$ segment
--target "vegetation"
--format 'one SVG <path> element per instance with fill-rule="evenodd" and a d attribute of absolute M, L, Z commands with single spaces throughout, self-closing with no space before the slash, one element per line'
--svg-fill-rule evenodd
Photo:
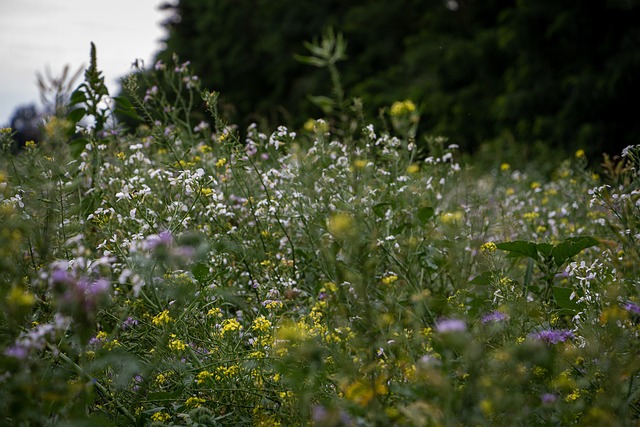
<path fill-rule="evenodd" d="M 131 135 L 111 126 L 108 98 L 92 47 L 92 63 L 71 99 L 75 107 L 63 118 L 51 116 L 42 143 L 27 142 L 24 152 L 4 156 L 0 172 L 0 418 L 4 425 L 130 425 L 207 426 L 230 425 L 402 426 L 451 425 L 636 425 L 640 416 L 638 224 L 640 146 L 627 147 L 617 159 L 605 158 L 604 178 L 591 173 L 583 149 L 559 165 L 550 179 L 503 163 L 485 171 L 458 164 L 457 148 L 442 137 L 422 137 L 416 132 L 420 112 L 412 100 L 395 101 L 387 110 L 388 131 L 378 129 L 351 107 L 307 123 L 299 133 L 282 126 L 269 135 L 250 125 L 241 141 L 239 128 L 224 122 L 218 111 L 218 93 L 203 90 L 186 62 L 157 62 L 161 81 L 142 70 L 124 83 L 135 105 L 119 104 L 125 114 L 141 116 L 145 123 Z M 309 47 L 308 61 L 330 68 L 341 38 L 333 35 Z M 205 103 L 213 124 L 191 121 L 198 102 Z M 330 104 L 342 109 L 342 92 L 335 77 Z M 12 129 L 2 129 L 2 146 L 11 146 Z M 134 98 L 140 87 L 149 87 L 144 97 Z M 82 134 L 70 144 L 71 128 Z M 428 150 L 419 154 L 419 139 Z"/>
<path fill-rule="evenodd" d="M 465 151 L 483 148 L 504 157 L 505 161 L 536 158 L 547 147 L 568 152 L 583 148 L 588 157 L 597 161 L 604 150 L 613 156 L 640 139 L 640 128 L 632 106 L 640 94 L 640 68 L 639 39 L 640 5 L 636 0 L 596 1 L 493 1 L 447 0 L 432 2 L 413 0 L 357 0 L 348 2 L 331 0 L 313 3 L 296 1 L 217 0 L 213 1 L 181 0 L 174 7 L 174 18 L 167 23 L 166 50 L 159 55 L 166 63 L 174 53 L 191 61 L 204 86 L 220 91 L 223 111 L 233 121 L 245 125 L 264 118 L 273 126 L 285 122 L 297 127 L 310 117 L 322 117 L 325 113 L 308 103 L 307 96 L 327 94 L 330 86 L 324 73 L 295 61 L 296 55 L 306 55 L 303 42 L 320 36 L 328 26 L 343 34 L 348 42 L 347 59 L 339 65 L 350 98 L 361 98 L 371 118 L 398 99 L 413 99 L 422 117 L 421 132 L 445 135 Z"/>

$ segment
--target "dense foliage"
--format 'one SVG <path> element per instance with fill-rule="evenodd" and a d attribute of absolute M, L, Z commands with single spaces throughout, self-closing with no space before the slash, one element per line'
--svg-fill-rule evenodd
<path fill-rule="evenodd" d="M 0 425 L 276 426 L 637 425 L 640 415 L 639 179 L 640 145 L 626 148 L 619 159 L 606 161 L 604 179 L 590 172 L 583 149 L 561 164 L 549 180 L 502 163 L 485 172 L 458 165 L 457 148 L 441 137 L 427 137 L 428 151 L 419 156 L 415 142 L 417 109 L 411 100 L 395 101 L 388 109 L 389 132 L 380 130 L 366 121 L 347 120 L 335 129 L 322 119 L 310 121 L 300 133 L 281 126 L 267 135 L 251 124 L 240 141 L 238 128 L 224 122 L 218 114 L 216 93 L 202 91 L 186 63 L 155 63 L 163 80 L 143 83 L 151 89 L 126 113 L 146 118 L 149 124 L 128 135 L 108 126 L 112 111 L 97 108 L 109 98 L 92 49 L 92 63 L 72 97 L 75 107 L 65 118 L 50 117 L 44 142 L 27 142 L 24 152 L 2 158 L 0 178 Z M 206 104 L 213 124 L 189 122 L 199 99 Z M 130 76 L 125 85 L 133 96 L 149 73 Z M 11 128 L 0 132 L 3 147 L 11 145 Z M 83 137 L 69 144 L 69 130 L 77 126 Z M 170 87 L 180 98 L 169 98 L 159 87 Z"/>
<path fill-rule="evenodd" d="M 349 97 L 363 97 L 365 107 L 373 114 L 397 99 L 413 98 L 423 116 L 421 125 L 424 132 L 447 135 L 464 149 L 476 149 L 482 142 L 494 142 L 496 148 L 515 143 L 518 155 L 536 152 L 538 144 L 564 149 L 582 147 L 590 157 L 603 151 L 616 154 L 625 146 L 639 142 L 640 128 L 632 106 L 640 95 L 640 35 L 640 7 L 635 0 L 599 1 L 496 1 L 452 0 L 433 2 L 414 0 L 374 0 L 305 2 L 301 1 L 225 0 L 180 0 L 174 8 L 174 18 L 168 22 L 167 47 L 160 57 L 166 61 L 174 53 L 190 61 L 206 87 L 220 91 L 230 117 L 245 124 L 263 117 L 275 124 L 285 121 L 299 125 L 310 117 L 321 116 L 320 110 L 311 108 L 306 97 L 326 93 L 329 86 L 328 75 L 295 61 L 294 55 L 305 55 L 304 42 L 320 36 L 328 26 L 343 34 L 348 42 L 348 59 L 340 65 Z"/>

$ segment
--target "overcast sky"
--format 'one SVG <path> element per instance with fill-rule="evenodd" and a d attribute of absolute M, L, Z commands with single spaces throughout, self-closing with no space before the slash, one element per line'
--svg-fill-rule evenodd
<path fill-rule="evenodd" d="M 0 0 L 0 84 L 0 125 L 7 125 L 16 106 L 35 103 L 40 107 L 36 79 L 36 72 L 44 73 L 47 66 L 54 76 L 59 76 L 67 63 L 74 72 L 79 66 L 88 67 L 91 41 L 96 44 L 98 67 L 102 71 L 111 94 L 115 95 L 118 78 L 130 72 L 132 62 L 140 58 L 148 65 L 156 52 L 161 49 L 164 33 L 160 23 L 167 15 L 157 9 L 165 0 Z"/>

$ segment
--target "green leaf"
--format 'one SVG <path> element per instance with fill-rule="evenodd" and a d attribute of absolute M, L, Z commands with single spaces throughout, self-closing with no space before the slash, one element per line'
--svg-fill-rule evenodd
<path fill-rule="evenodd" d="M 331 98 L 324 96 L 318 96 L 308 95 L 308 99 L 315 105 L 321 109 L 325 114 L 330 114 L 333 110 L 334 102 Z"/>
<path fill-rule="evenodd" d="M 575 313 L 581 309 L 580 304 L 577 303 L 575 299 L 571 301 L 570 297 L 573 292 L 572 288 L 568 288 L 553 286 L 553 293 L 554 299 L 559 308 L 569 310 Z"/>
<path fill-rule="evenodd" d="M 210 273 L 209 274 L 209 269 L 206 264 L 200 263 L 196 263 L 193 267 L 191 271 L 194 277 L 199 283 L 203 284 L 208 278 Z"/>
<path fill-rule="evenodd" d="M 75 105 L 84 103 L 87 99 L 85 92 L 81 89 L 82 85 L 72 93 L 70 100 L 70 105 Z"/>
<path fill-rule="evenodd" d="M 536 261 L 538 260 L 537 244 L 526 241 L 513 241 L 511 242 L 505 242 L 497 244 L 496 247 L 501 250 L 509 252 L 510 256 L 523 256 L 531 258 Z"/>
<path fill-rule="evenodd" d="M 75 159 L 79 158 L 79 157 L 87 143 L 88 143 L 88 140 L 84 138 L 73 139 L 69 144 L 70 153 Z"/>
<path fill-rule="evenodd" d="M 595 238 L 588 236 L 582 236 L 578 237 L 574 237 L 566 239 L 553 248 L 552 254 L 555 264 L 559 267 L 571 258 L 579 253 L 584 249 L 598 245 L 600 242 Z"/>
<path fill-rule="evenodd" d="M 74 125 L 80 121 L 86 114 L 86 110 L 83 108 L 78 108 L 71 110 L 67 115 L 67 119 L 73 123 Z"/>
<path fill-rule="evenodd" d="M 379 203 L 375 205 L 374 205 L 372 209 L 375 215 L 379 218 L 384 218 L 388 209 L 393 207 L 391 202 L 384 202 L 383 203 Z"/>
<path fill-rule="evenodd" d="M 487 271 L 478 275 L 472 279 L 469 283 L 471 284 L 484 286 L 489 285 L 492 283 L 494 275 L 494 271 Z"/>
<path fill-rule="evenodd" d="M 426 207 L 421 207 L 418 209 L 417 216 L 419 221 L 424 225 L 433 217 L 435 212 L 434 208 L 429 206 L 424 206 Z"/>
<path fill-rule="evenodd" d="M 540 243 L 536 245 L 538 253 L 544 255 L 542 256 L 547 257 L 551 255 L 554 246 L 548 243 Z"/>

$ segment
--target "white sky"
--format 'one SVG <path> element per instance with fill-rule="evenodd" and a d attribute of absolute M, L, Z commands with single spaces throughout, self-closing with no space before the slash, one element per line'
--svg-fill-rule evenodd
<path fill-rule="evenodd" d="M 118 89 L 117 80 L 131 71 L 131 64 L 138 58 L 143 59 L 148 67 L 155 53 L 162 48 L 161 41 L 165 34 L 160 24 L 167 15 L 157 8 L 165 0 L 0 0 L 0 126 L 8 124 L 15 107 L 34 102 L 40 110 L 39 94 L 36 83 L 36 72 L 43 74 L 48 66 L 54 78 L 60 76 L 65 65 L 69 63 L 72 73 L 80 67 L 86 68 L 89 64 L 90 41 L 96 44 L 98 68 L 102 71 L 111 94 L 115 95 Z M 76 85 L 81 82 L 82 74 Z"/>

